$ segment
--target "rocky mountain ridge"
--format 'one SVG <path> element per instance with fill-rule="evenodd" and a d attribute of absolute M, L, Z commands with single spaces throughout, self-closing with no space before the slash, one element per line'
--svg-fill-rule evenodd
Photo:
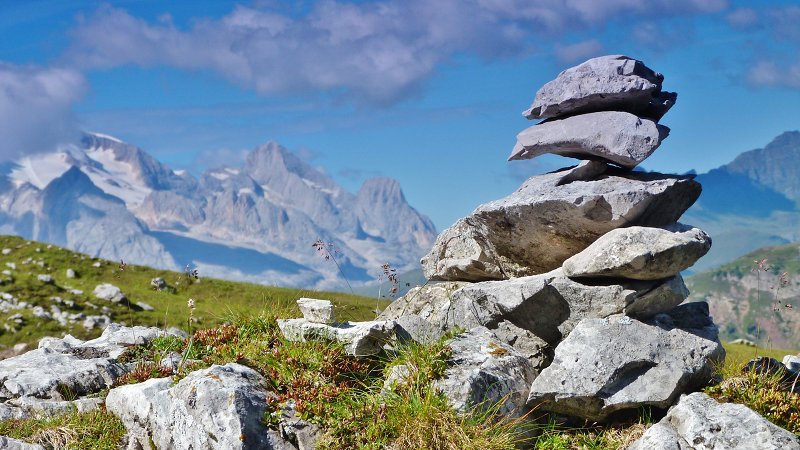
<path fill-rule="evenodd" d="M 319 239 L 333 252 L 347 279 L 355 285 L 376 279 L 382 265 L 388 263 L 399 270 L 411 269 L 434 239 L 434 224 L 408 204 L 397 181 L 387 178 L 369 178 L 355 195 L 345 190 L 323 172 L 311 166 L 273 141 L 251 151 L 243 167 L 222 167 L 206 171 L 197 179 L 185 171 L 173 171 L 139 148 L 102 134 L 86 134 L 80 143 L 62 148 L 56 152 L 28 157 L 6 166 L 0 196 L 0 232 L 49 242 L 93 255 L 174 270 L 189 264 L 212 276 L 269 284 L 323 288 L 341 288 L 345 284 L 335 265 L 315 254 L 312 244 Z"/>

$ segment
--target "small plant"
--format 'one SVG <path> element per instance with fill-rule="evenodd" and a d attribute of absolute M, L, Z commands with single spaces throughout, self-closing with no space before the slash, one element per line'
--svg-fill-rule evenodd
<path fill-rule="evenodd" d="M 339 252 L 332 241 L 327 243 L 321 239 L 318 239 L 311 245 L 323 259 L 327 261 L 329 260 L 333 261 L 342 277 L 346 283 L 351 293 L 355 294 L 352 287 L 336 257 Z"/>

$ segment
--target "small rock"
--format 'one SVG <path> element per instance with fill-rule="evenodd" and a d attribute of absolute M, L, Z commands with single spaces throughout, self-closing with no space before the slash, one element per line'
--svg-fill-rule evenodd
<path fill-rule="evenodd" d="M 41 283 L 51 284 L 53 283 L 53 279 L 51 275 L 47 274 L 39 274 L 37 277 L 38 281 L 43 282 Z"/>
<path fill-rule="evenodd" d="M 800 372 L 800 356 L 796 355 L 785 355 L 782 361 L 783 365 L 790 371 L 795 373 Z"/>
<path fill-rule="evenodd" d="M 119 288 L 111 284 L 107 283 L 103 283 L 95 287 L 93 291 L 94 296 L 97 298 L 115 303 L 127 303 L 127 297 L 123 294 Z"/>
<path fill-rule="evenodd" d="M 333 305 L 330 301 L 307 298 L 301 298 L 297 300 L 297 304 L 304 318 L 310 322 L 325 324 L 331 324 L 335 322 Z"/>
<path fill-rule="evenodd" d="M 731 403 L 720 403 L 703 393 L 698 392 L 682 396 L 676 405 L 671 408 L 662 420 L 649 428 L 642 437 L 631 445 L 627 450 L 679 450 L 683 449 L 704 450 L 800 450 L 800 441 L 796 435 L 771 423 L 759 414 L 743 405 Z"/>
<path fill-rule="evenodd" d="M 77 274 L 76 273 L 73 269 L 69 268 L 67 269 L 66 270 L 66 278 L 71 279 L 76 278 Z"/>
<path fill-rule="evenodd" d="M 7 255 L 11 253 L 13 251 L 9 248 L 3 248 L 2 251 L 2 255 Z"/>
<path fill-rule="evenodd" d="M 156 310 L 150 305 L 144 302 L 136 302 L 135 305 L 136 306 L 142 310 L 145 311 L 152 311 Z"/>
<path fill-rule="evenodd" d="M 151 279 L 150 286 L 154 289 L 160 291 L 166 288 L 167 284 L 165 280 L 164 279 L 160 277 L 156 277 L 156 278 Z"/>
<path fill-rule="evenodd" d="M 94 262 L 92 265 L 92 266 L 98 268 L 102 266 L 101 262 L 97 261 L 99 262 Z"/>
<path fill-rule="evenodd" d="M 741 345 L 743 345 L 751 347 L 755 347 L 757 344 L 753 341 L 741 338 L 730 341 L 730 344 Z"/>
<path fill-rule="evenodd" d="M 17 267 L 15 263 L 11 262 L 6 262 L 6 266 L 10 268 L 12 270 L 16 270 Z"/>

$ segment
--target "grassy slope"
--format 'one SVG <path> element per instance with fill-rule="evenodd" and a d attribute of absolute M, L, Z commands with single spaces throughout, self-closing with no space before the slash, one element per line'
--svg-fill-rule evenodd
<path fill-rule="evenodd" d="M 712 315 L 720 326 L 722 340 L 730 340 L 741 337 L 753 340 L 766 347 L 779 347 L 800 348 L 800 271 L 800 242 L 774 247 L 762 248 L 715 269 L 687 277 L 686 282 L 691 293 L 690 300 L 705 300 L 709 302 Z M 766 259 L 769 265 L 768 270 L 754 271 L 754 261 Z M 787 273 L 788 284 L 779 288 L 779 277 L 783 272 Z"/>
<path fill-rule="evenodd" d="M 237 315 L 259 314 L 262 310 L 279 317 L 300 317 L 295 302 L 300 296 L 327 299 L 334 302 L 337 316 L 340 320 L 363 320 L 373 318 L 375 307 L 383 309 L 389 301 L 340 293 L 273 287 L 214 279 L 212 274 L 200 273 L 198 280 L 186 274 L 131 265 L 120 271 L 120 263 L 97 259 L 54 246 L 29 241 L 13 236 L 0 236 L 0 249 L 11 249 L 10 254 L 0 254 L 0 269 L 11 270 L 13 281 L 0 285 L 0 292 L 8 293 L 27 303 L 41 306 L 47 311 L 54 303 L 50 298 L 56 296 L 76 302 L 72 308 L 59 304 L 59 309 L 95 316 L 102 313 L 86 305 L 87 302 L 112 309 L 112 320 L 128 324 L 186 328 L 188 315 L 187 300 L 193 297 L 197 308 L 194 315 L 199 321 L 196 326 L 211 327 Z M 71 327 L 60 327 L 56 321 L 45 321 L 32 317 L 30 309 L 0 313 L 0 322 L 5 323 L 8 317 L 20 312 L 24 315 L 24 321 L 15 334 L 0 328 L 0 349 L 22 342 L 35 343 L 42 337 L 48 335 L 60 336 L 67 332 L 82 338 L 98 336 L 101 330 L 86 331 L 80 322 Z M 154 311 L 133 311 L 123 305 L 116 305 L 94 298 L 92 291 L 100 283 L 110 283 L 119 287 L 133 303 L 144 302 L 154 307 Z M 150 285 L 151 278 L 162 277 L 171 289 L 156 291 Z M 41 283 L 36 277 L 40 274 L 51 274 L 55 284 Z M 66 268 L 74 269 L 79 277 L 72 279 L 66 278 Z M 83 294 L 72 294 L 69 289 L 83 290 Z M 16 264 L 16 270 L 5 266 L 8 262 Z M 22 262 L 29 259 L 33 260 L 28 265 Z M 98 261 L 101 267 L 93 267 Z"/>

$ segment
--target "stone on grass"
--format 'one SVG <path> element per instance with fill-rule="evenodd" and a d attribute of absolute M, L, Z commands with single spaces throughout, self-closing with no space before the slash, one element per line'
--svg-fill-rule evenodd
<path fill-rule="evenodd" d="M 679 306 L 669 313 L 657 315 L 652 321 L 644 322 L 625 316 L 616 316 L 603 319 L 583 319 L 556 348 L 553 363 L 534 380 L 529 395 L 528 406 L 547 411 L 599 421 L 618 411 L 649 406 L 664 408 L 670 407 L 680 394 L 701 388 L 712 378 L 715 365 L 723 360 L 725 352 L 718 339 L 718 330 L 708 315 L 708 304 L 701 302 Z"/>
<path fill-rule="evenodd" d="M 686 209 L 694 203 L 701 191 L 700 185 L 688 176 L 670 176 L 654 173 L 628 172 L 610 168 L 608 172 L 594 180 L 558 185 L 565 171 L 555 172 L 530 178 L 514 193 L 505 198 L 482 205 L 471 214 L 440 234 L 429 254 L 421 260 L 425 277 L 432 280 L 483 281 L 525 276 L 548 272 L 559 267 L 568 258 L 582 251 L 601 236 L 614 229 L 626 226 L 664 226 L 676 222 Z"/>
<path fill-rule="evenodd" d="M 453 338 L 449 343 L 452 353 L 444 377 L 434 382 L 434 387 L 442 392 L 457 411 L 467 413 L 477 410 L 486 411 L 499 404 L 497 412 L 505 417 L 520 417 L 527 412 L 526 403 L 528 391 L 531 383 L 538 373 L 531 362 L 512 348 L 498 339 L 494 334 L 484 327 L 477 327 Z"/>
<path fill-rule="evenodd" d="M 144 302 L 137 302 L 133 305 L 135 306 L 139 309 L 145 311 L 154 311 L 155 309 L 154 307 Z"/>
<path fill-rule="evenodd" d="M 597 277 L 624 278 L 644 280 L 655 280 L 671 277 L 692 266 L 696 261 L 707 253 L 711 246 L 711 238 L 703 230 L 679 224 L 661 228 L 635 226 L 616 229 L 608 232 L 581 252 L 567 259 L 563 265 L 564 273 L 571 277 Z"/>
<path fill-rule="evenodd" d="M 36 444 L 32 444 L 8 437 L 4 436 L 0 436 L 0 449 L 5 450 L 46 450 L 43 446 Z"/>
<path fill-rule="evenodd" d="M 384 345 L 390 342 L 394 336 L 395 322 L 391 320 L 358 322 L 348 322 L 338 323 L 332 326 L 318 323 L 310 322 L 305 319 L 289 319 L 285 320 L 278 320 L 278 326 L 286 339 L 295 342 L 318 341 L 329 341 L 342 343 L 345 347 L 345 351 L 349 354 L 357 356 L 371 355 L 380 352 Z"/>
<path fill-rule="evenodd" d="M 150 286 L 154 289 L 159 291 L 164 290 L 167 286 L 167 284 L 165 280 L 161 277 L 154 277 L 156 278 L 152 278 L 150 282 Z"/>
<path fill-rule="evenodd" d="M 703 393 L 698 392 L 682 396 L 676 405 L 671 408 L 663 419 L 649 428 L 642 437 L 631 445 L 627 450 L 800 450 L 800 441 L 796 435 L 773 424 L 757 413 L 744 405 L 729 403 L 720 403 Z"/>
<path fill-rule="evenodd" d="M 106 399 L 106 409 L 121 419 L 129 433 L 128 449 L 151 449 L 150 441 L 158 448 L 195 449 L 242 449 L 287 448 L 277 432 L 267 430 L 261 422 L 267 409 L 267 397 L 273 395 L 268 389 L 266 381 L 256 370 L 234 363 L 222 366 L 216 365 L 209 368 L 192 372 L 176 384 L 169 378 L 150 379 L 142 383 L 118 387 L 111 390 Z"/>
<path fill-rule="evenodd" d="M 546 154 L 553 154 L 580 159 L 600 159 L 631 170 L 649 157 L 669 134 L 669 128 L 657 124 L 652 120 L 641 118 L 629 113 L 616 111 L 604 111 L 579 115 L 545 122 L 528 128 L 517 135 L 517 142 L 508 159 L 513 160 L 531 159 Z"/>
<path fill-rule="evenodd" d="M 65 274 L 66 278 L 71 279 L 76 278 L 77 275 L 74 269 L 68 268 Z"/>
<path fill-rule="evenodd" d="M 325 324 L 332 324 L 335 320 L 333 305 L 330 301 L 326 300 L 313 299 L 309 298 L 301 298 L 297 300 L 297 304 L 304 318 L 310 322 Z"/>
<path fill-rule="evenodd" d="M 104 283 L 95 287 L 93 291 L 94 296 L 97 298 L 115 303 L 127 302 L 127 298 L 122 292 L 119 288 L 109 283 Z"/>
<path fill-rule="evenodd" d="M 796 355 L 785 355 L 782 360 L 782 364 L 790 371 L 796 373 L 800 372 L 800 356 Z"/>
<path fill-rule="evenodd" d="M 604 110 L 626 111 L 634 113 L 646 114 L 657 121 L 675 103 L 676 95 L 671 93 L 661 93 L 662 75 L 648 68 L 640 61 L 621 55 L 609 55 L 591 59 L 579 65 L 563 71 L 553 80 L 547 83 L 538 91 L 531 107 L 522 114 L 529 119 L 541 119 Z"/>
<path fill-rule="evenodd" d="M 51 275 L 47 274 L 40 274 L 38 275 L 37 276 L 37 280 L 40 282 L 47 284 L 52 284 L 54 281 Z"/>

